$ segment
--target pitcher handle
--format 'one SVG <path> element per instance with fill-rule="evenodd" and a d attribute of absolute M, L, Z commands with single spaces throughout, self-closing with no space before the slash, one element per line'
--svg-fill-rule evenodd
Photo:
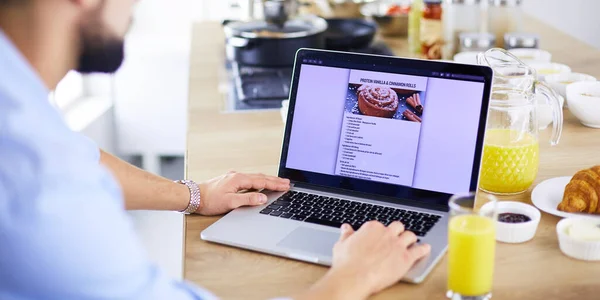
<path fill-rule="evenodd" d="M 560 102 L 559 98 L 555 91 L 549 87 L 549 86 L 542 82 L 537 81 L 535 87 L 535 91 L 540 93 L 546 98 L 552 109 L 553 113 L 553 128 L 550 143 L 553 147 L 559 143 L 562 134 L 563 124 L 563 111 Z"/>

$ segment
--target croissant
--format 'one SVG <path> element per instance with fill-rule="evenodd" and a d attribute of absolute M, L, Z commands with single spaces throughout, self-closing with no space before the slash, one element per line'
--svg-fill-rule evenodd
<path fill-rule="evenodd" d="M 599 203 L 600 195 L 600 166 L 596 166 L 589 169 L 583 170 L 576 173 L 566 187 L 565 190 L 562 202 L 558 205 L 558 210 L 567 212 L 595 214 L 600 214 L 600 207 Z"/>

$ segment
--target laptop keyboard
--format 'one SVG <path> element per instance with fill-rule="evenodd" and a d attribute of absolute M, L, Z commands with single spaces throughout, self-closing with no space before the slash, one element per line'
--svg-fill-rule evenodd
<path fill-rule="evenodd" d="M 403 209 L 399 209 L 371 204 L 322 196 L 294 191 L 290 191 L 279 198 L 264 209 L 260 211 L 261 214 L 339 228 L 343 224 L 348 222 L 356 231 L 365 223 L 372 220 L 376 220 L 387 226 L 394 221 L 399 221 L 403 223 L 406 229 L 415 233 L 416 236 L 424 237 L 439 220 L 441 216 L 437 215 L 417 212 Z"/>

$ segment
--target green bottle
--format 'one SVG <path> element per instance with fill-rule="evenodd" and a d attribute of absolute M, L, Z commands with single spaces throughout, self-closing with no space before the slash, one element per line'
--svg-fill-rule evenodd
<path fill-rule="evenodd" d="M 408 39 L 410 52 L 413 54 L 421 54 L 420 28 L 420 23 L 422 16 L 423 12 L 422 12 L 424 4 L 423 0 L 413 0 L 409 14 L 409 18 Z"/>

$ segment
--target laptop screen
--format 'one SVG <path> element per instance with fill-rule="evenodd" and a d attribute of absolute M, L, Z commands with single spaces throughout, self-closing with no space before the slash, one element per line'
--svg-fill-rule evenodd
<path fill-rule="evenodd" d="M 355 59 L 339 60 L 314 54 L 307 57 L 298 57 L 297 62 L 293 95 L 293 118 L 286 134 L 285 169 L 333 177 L 339 180 L 324 181 L 326 186 L 340 189 L 343 178 L 354 179 L 364 187 L 373 182 L 373 187 L 395 186 L 434 192 L 430 195 L 447 195 L 474 191 L 474 169 L 479 169 L 480 151 L 477 141 L 482 139 L 482 122 L 485 118 L 484 104 L 486 85 L 485 76 L 467 74 L 463 71 L 440 70 L 438 65 L 453 65 L 445 63 L 435 63 L 439 68 L 396 68 L 388 63 L 377 67 L 377 63 L 366 62 L 369 58 L 357 55 Z M 389 58 L 387 60 L 402 64 L 400 60 Z M 350 189 L 354 190 L 357 186 L 353 184 Z"/>

